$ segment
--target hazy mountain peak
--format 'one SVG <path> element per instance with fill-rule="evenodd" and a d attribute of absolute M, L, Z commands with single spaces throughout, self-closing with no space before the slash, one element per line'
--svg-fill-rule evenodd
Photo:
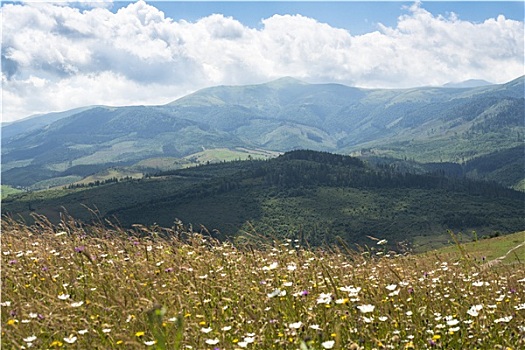
<path fill-rule="evenodd" d="M 493 83 L 480 79 L 470 79 L 465 81 L 459 82 L 450 82 L 443 85 L 443 87 L 450 88 L 469 88 L 480 87 L 489 85 L 493 85 Z"/>
<path fill-rule="evenodd" d="M 280 78 L 279 78 L 275 80 L 268 82 L 267 85 L 277 86 L 294 85 L 306 85 L 308 84 L 298 79 L 288 76 Z"/>
<path fill-rule="evenodd" d="M 267 100 L 272 98 L 267 94 L 274 94 L 278 91 L 287 90 L 291 88 L 310 85 L 293 77 L 283 77 L 266 83 L 250 85 L 224 85 L 205 88 L 167 104 L 171 106 L 183 106 L 187 105 L 198 106 L 224 105 L 230 103 L 241 105 L 251 104 L 255 100 Z"/>

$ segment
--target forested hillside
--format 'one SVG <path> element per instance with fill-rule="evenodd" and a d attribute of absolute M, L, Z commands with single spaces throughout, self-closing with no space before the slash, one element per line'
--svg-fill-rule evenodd
<path fill-rule="evenodd" d="M 449 230 L 468 232 L 475 230 L 481 235 L 512 232 L 525 228 L 524 194 L 493 183 L 473 181 L 462 177 L 448 177 L 441 171 L 423 174 L 398 171 L 395 166 L 383 164 L 373 166 L 356 158 L 323 152 L 305 151 L 294 151 L 266 161 L 240 161 L 202 166 L 159 173 L 146 179 L 118 181 L 100 185 L 26 194 L 8 198 L 3 205 L 3 213 L 28 218 L 30 213 L 44 214 L 54 221 L 59 221 L 61 211 L 86 221 L 106 219 L 127 227 L 134 224 L 170 226 L 177 220 L 205 229 L 218 239 L 231 239 L 247 233 L 297 238 L 313 245 L 334 242 L 340 238 L 350 244 L 366 241 L 368 235 L 384 237 L 392 242 L 414 242 L 416 237 L 436 237 L 444 234 Z"/>

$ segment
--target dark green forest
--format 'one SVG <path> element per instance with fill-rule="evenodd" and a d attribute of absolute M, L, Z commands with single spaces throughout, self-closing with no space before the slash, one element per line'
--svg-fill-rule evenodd
<path fill-rule="evenodd" d="M 121 181 L 110 181 L 93 186 L 21 194 L 9 197 L 3 204 L 2 213 L 31 221 L 31 214 L 43 214 L 57 222 L 63 212 L 83 221 L 99 220 L 128 227 L 137 224 L 170 227 L 178 220 L 219 239 L 238 239 L 241 235 L 295 238 L 311 245 L 331 244 L 342 240 L 348 244 L 369 242 L 368 235 L 396 242 L 413 242 L 416 237 L 443 235 L 449 230 L 467 232 L 477 231 L 480 236 L 514 232 L 525 228 L 524 193 L 515 191 L 493 182 L 477 181 L 461 176 L 447 176 L 445 171 L 438 169 L 424 173 L 401 171 L 395 165 L 386 163 L 372 164 L 357 158 L 324 152 L 296 150 L 269 160 L 254 160 L 227 162 L 152 174 L 142 179 L 129 179 Z"/>

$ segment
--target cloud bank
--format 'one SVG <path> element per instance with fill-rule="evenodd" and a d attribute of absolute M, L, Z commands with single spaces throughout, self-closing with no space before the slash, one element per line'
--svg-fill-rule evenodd
<path fill-rule="evenodd" d="M 522 22 L 506 19 L 503 15 L 477 23 L 462 21 L 453 14 L 448 17 L 434 16 L 417 3 L 406 9 L 406 14 L 400 17 L 395 27 L 379 26 L 377 31 L 354 37 L 348 32 L 300 15 L 276 15 L 262 20 L 262 26 L 258 29 L 248 27 L 233 18 L 214 13 L 195 22 L 174 21 L 156 8 L 139 0 L 113 13 L 104 7 L 72 7 L 62 4 L 41 3 L 5 4 L 1 10 L 3 37 L 2 50 L 3 122 L 34 114 L 96 104 L 119 105 L 148 104 L 162 104 L 203 87 L 224 84 L 247 84 L 264 82 L 284 76 L 291 76 L 311 82 L 335 82 L 364 87 L 405 87 L 441 84 L 475 78 L 501 83 L 523 75 L 524 31 Z"/>

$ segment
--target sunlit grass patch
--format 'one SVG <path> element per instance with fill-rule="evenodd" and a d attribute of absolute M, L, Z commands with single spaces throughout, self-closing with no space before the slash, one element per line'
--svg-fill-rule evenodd
<path fill-rule="evenodd" d="M 469 259 L 483 263 L 491 261 L 500 258 L 508 263 L 515 262 L 525 262 L 525 231 L 521 231 L 513 234 L 495 237 L 490 239 L 476 237 L 472 234 L 468 235 L 476 238 L 470 240 L 470 242 L 461 244 L 462 248 Z M 436 253 L 444 259 L 456 259 L 461 257 L 461 253 L 456 244 L 445 248 L 439 249 Z"/>
<path fill-rule="evenodd" d="M 516 349 L 524 347 L 525 271 L 523 263 L 500 264 L 497 269 L 483 267 L 483 263 L 456 259 L 444 260 L 428 254 L 422 257 L 385 252 L 381 255 L 326 249 L 306 249 L 293 240 L 273 241 L 255 247 L 216 241 L 203 235 L 191 232 L 179 224 L 170 229 L 135 227 L 132 231 L 83 225 L 69 219 L 54 227 L 41 218 L 36 225 L 29 227 L 6 220 L 2 221 L 2 348 L 145 349 L 410 349 L 483 349 L 497 347 Z"/>
<path fill-rule="evenodd" d="M 1 199 L 7 198 L 9 195 L 19 193 L 23 191 L 6 185 L 1 185 L 1 191 L 0 189 L 1 195 Z"/>

